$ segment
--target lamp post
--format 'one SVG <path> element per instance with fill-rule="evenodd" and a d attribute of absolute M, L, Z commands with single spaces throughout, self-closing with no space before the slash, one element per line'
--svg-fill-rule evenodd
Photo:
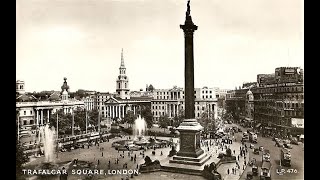
<path fill-rule="evenodd" d="M 58 129 L 58 123 L 59 125 L 58 120 L 58 110 L 57 113 L 57 119 L 56 124 L 57 122 L 56 126 L 57 130 L 56 132 L 57 136 L 56 135 L 57 149 L 57 159 L 58 157 L 59 149 L 59 145 L 58 138 L 59 140 L 58 135 L 59 135 L 58 132 L 59 132 Z"/>
<path fill-rule="evenodd" d="M 86 127 L 85 132 L 87 135 L 87 110 L 85 108 L 85 113 L 86 123 Z"/>
<path fill-rule="evenodd" d="M 74 108 L 72 108 L 72 136 L 74 136 Z"/>
<path fill-rule="evenodd" d="M 19 138 L 20 132 L 19 133 L 20 129 L 20 113 L 18 110 L 17 115 L 17 127 L 18 139 L 18 143 L 20 138 L 20 136 Z"/>

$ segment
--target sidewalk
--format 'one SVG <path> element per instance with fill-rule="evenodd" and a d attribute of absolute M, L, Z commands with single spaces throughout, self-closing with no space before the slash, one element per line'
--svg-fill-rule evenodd
<path fill-rule="evenodd" d="M 242 147 L 241 143 L 239 142 L 234 142 L 231 144 L 229 144 L 232 151 L 232 155 L 234 155 L 233 151 L 235 150 L 235 155 L 237 159 L 238 164 L 239 163 L 240 169 L 238 168 L 236 163 L 229 163 L 221 164 L 218 168 L 217 170 L 221 175 L 223 179 L 224 180 L 238 180 L 241 176 L 244 171 L 243 168 L 244 164 L 244 156 L 240 156 L 240 147 Z M 249 154 L 250 149 L 248 147 L 248 153 L 246 153 L 246 163 L 248 163 L 249 159 L 250 159 Z M 236 172 L 234 175 L 232 172 L 232 168 L 236 168 Z M 220 148 L 217 153 L 222 152 Z M 239 162 L 238 160 L 238 154 L 239 156 Z M 246 165 L 244 168 L 245 169 L 246 169 Z M 228 168 L 229 170 L 229 175 L 228 172 Z M 219 147 L 214 147 L 217 148 Z"/>

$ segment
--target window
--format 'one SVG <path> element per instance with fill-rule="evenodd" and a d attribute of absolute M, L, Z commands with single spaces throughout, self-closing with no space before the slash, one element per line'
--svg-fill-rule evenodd
<path fill-rule="evenodd" d="M 125 83 L 125 88 L 127 88 L 127 83 Z"/>
<path fill-rule="evenodd" d="M 204 96 L 201 97 L 204 99 Z"/>
<path fill-rule="evenodd" d="M 23 122 L 23 125 L 27 125 L 27 121 L 25 119 Z"/>
<path fill-rule="evenodd" d="M 155 109 L 157 109 L 157 106 L 155 106 Z"/>
<path fill-rule="evenodd" d="M 207 98 L 208 98 L 207 94 L 206 97 Z"/>
<path fill-rule="evenodd" d="M 164 112 L 162 114 L 164 117 Z"/>
<path fill-rule="evenodd" d="M 164 106 L 162 106 L 163 111 L 164 110 Z"/>
<path fill-rule="evenodd" d="M 202 110 L 204 110 L 204 107 L 202 107 Z"/>
<path fill-rule="evenodd" d="M 209 92 L 212 93 L 212 91 Z"/>
<path fill-rule="evenodd" d="M 24 115 L 26 115 L 26 111 L 24 111 Z"/>
<path fill-rule="evenodd" d="M 32 115 L 32 110 L 30 110 L 30 114 Z"/>
<path fill-rule="evenodd" d="M 157 117 L 157 111 L 155 112 L 156 114 Z"/>
<path fill-rule="evenodd" d="M 205 92 L 208 93 L 208 91 Z"/>
<path fill-rule="evenodd" d="M 212 95 L 210 95 L 210 98 L 212 98 Z"/>
<path fill-rule="evenodd" d="M 201 115 L 198 113 L 197 116 L 198 117 Z"/>
<path fill-rule="evenodd" d="M 197 110 L 199 110 L 199 106 L 197 106 Z"/>

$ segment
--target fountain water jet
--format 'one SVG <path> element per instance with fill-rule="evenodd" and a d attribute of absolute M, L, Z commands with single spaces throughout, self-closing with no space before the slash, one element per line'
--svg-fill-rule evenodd
<path fill-rule="evenodd" d="M 135 138 L 143 137 L 145 134 L 146 128 L 147 130 L 147 125 L 145 120 L 143 119 L 145 118 L 141 118 L 140 114 L 137 119 L 135 121 L 133 129 L 133 134 Z"/>
<path fill-rule="evenodd" d="M 54 158 L 54 151 L 55 145 L 54 147 L 55 137 L 55 131 L 53 126 L 52 129 L 50 129 L 48 123 L 47 125 L 40 127 L 39 134 L 39 140 L 41 136 L 41 140 L 43 143 L 43 145 L 45 157 L 45 162 L 53 162 Z"/>
<path fill-rule="evenodd" d="M 146 121 L 139 115 L 136 120 L 135 120 L 133 129 L 134 141 L 135 144 L 146 144 L 148 142 L 145 137 L 144 137 L 146 133 L 147 125 Z"/>

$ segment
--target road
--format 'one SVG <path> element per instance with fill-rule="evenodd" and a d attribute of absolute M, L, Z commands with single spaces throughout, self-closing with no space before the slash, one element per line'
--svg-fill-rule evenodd
<path fill-rule="evenodd" d="M 253 145 L 256 147 L 263 146 L 264 148 L 269 150 L 271 155 L 270 161 L 272 166 L 271 169 L 271 178 L 275 180 L 287 179 L 294 180 L 303 180 L 304 178 L 304 155 L 303 146 L 302 144 L 296 145 L 292 145 L 293 149 L 289 150 L 291 151 L 291 167 L 280 167 L 280 147 L 276 147 L 274 140 L 273 142 L 271 138 L 269 138 L 258 136 L 258 143 Z M 259 167 L 259 173 L 260 175 L 261 168 L 262 152 L 258 156 L 257 154 L 253 154 L 253 150 L 249 150 L 250 155 L 250 159 L 255 158 Z M 240 179 L 246 179 L 246 173 L 251 170 L 251 166 L 248 166 L 243 174 Z M 236 133 L 235 136 L 237 140 L 242 138 L 242 133 Z M 243 132 L 247 130 L 246 128 L 243 128 L 239 126 L 242 130 Z M 255 176 L 253 180 L 259 179 L 259 176 Z M 279 174 L 282 168 L 285 173 Z M 233 124 L 226 125 L 226 127 L 230 126 L 234 126 Z M 250 144 L 251 143 L 246 143 L 248 148 Z"/>

